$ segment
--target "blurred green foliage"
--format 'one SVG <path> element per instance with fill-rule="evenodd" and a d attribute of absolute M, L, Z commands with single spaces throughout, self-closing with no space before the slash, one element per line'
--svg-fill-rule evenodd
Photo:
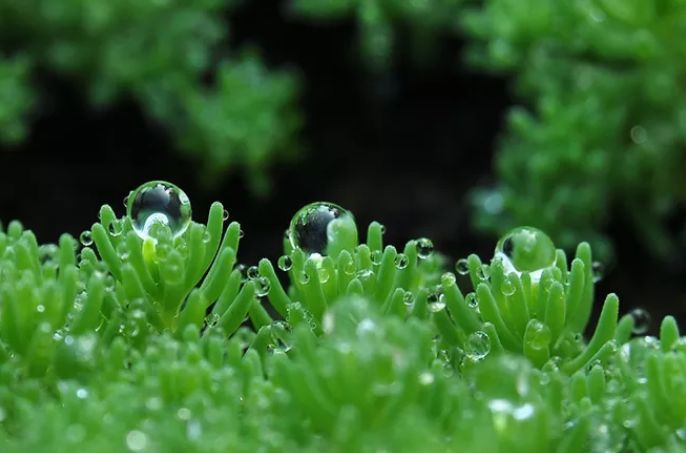
<path fill-rule="evenodd" d="M 27 65 L 25 61 L 18 59 L 6 59 L 0 57 L 0 140 L 10 143 L 14 143 L 22 139 L 26 133 L 25 128 L 26 117 L 32 105 L 32 94 L 28 85 L 27 74 Z"/>
<path fill-rule="evenodd" d="M 599 254 L 607 256 L 611 253 L 611 244 L 601 232 L 614 214 L 632 226 L 645 243 L 647 249 L 664 258 L 670 254 L 674 242 L 665 227 L 666 220 L 686 199 L 683 176 L 686 169 L 686 45 L 686 4 L 677 0 L 586 0 L 571 2 L 558 2 L 551 0 L 488 0 L 472 3 L 461 19 L 465 30 L 474 40 L 469 49 L 468 59 L 479 67 L 514 77 L 517 95 L 523 103 L 510 111 L 507 129 L 496 158 L 497 185 L 493 189 L 477 192 L 475 198 L 478 209 L 476 224 L 499 233 L 516 224 L 531 224 L 544 229 L 562 246 L 570 247 L 580 240 L 590 240 Z"/>
<path fill-rule="evenodd" d="M 262 170 L 271 161 L 286 157 L 294 151 L 294 135 L 299 126 L 299 117 L 293 106 L 298 86 L 291 74 L 268 71 L 254 53 L 227 54 L 225 16 L 235 4 L 230 0 L 202 0 L 191 3 L 177 0 L 108 1 L 104 0 L 26 1 L 0 0 L 0 49 L 6 49 L 16 56 L 9 62 L 0 59 L 0 140 L 15 142 L 26 136 L 26 125 L 21 122 L 30 107 L 31 91 L 26 80 L 27 71 L 48 72 L 73 80 L 85 90 L 95 106 L 110 104 L 123 97 L 133 97 L 152 118 L 162 124 L 177 141 L 179 150 L 200 160 L 205 180 L 218 177 L 227 168 L 241 167 L 252 171 L 250 181 L 259 189 L 266 185 Z"/>
<path fill-rule="evenodd" d="M 454 28 L 458 23 L 460 6 L 464 0 L 294 0 L 292 4 L 294 10 L 302 16 L 314 19 L 333 20 L 353 16 L 357 24 L 361 51 L 367 62 L 374 69 L 386 69 L 392 59 L 397 29 L 402 27 L 411 33 L 415 59 L 421 60 L 430 55 L 437 43 L 436 39 L 440 32 Z"/>

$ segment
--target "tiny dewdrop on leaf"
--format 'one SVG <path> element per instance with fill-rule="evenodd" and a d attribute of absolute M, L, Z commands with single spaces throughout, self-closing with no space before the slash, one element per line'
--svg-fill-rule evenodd
<path fill-rule="evenodd" d="M 347 235 L 346 229 L 350 229 L 349 224 L 354 224 L 352 214 L 340 206 L 327 202 L 316 202 L 307 205 L 300 209 L 293 217 L 288 232 L 288 238 L 292 247 L 296 249 L 301 249 L 308 257 L 313 258 L 336 255 L 334 244 L 339 234 Z M 353 226 L 351 230 L 355 234 L 354 242 L 356 242 L 356 231 Z"/>
<path fill-rule="evenodd" d="M 183 234 L 191 223 L 191 204 L 186 194 L 176 185 L 163 181 L 151 181 L 142 185 L 131 193 L 128 199 L 127 214 L 136 233 L 142 239 L 147 239 L 154 227 L 160 225 L 168 227 L 173 237 L 177 237 Z"/>
<path fill-rule="evenodd" d="M 632 332 L 635 335 L 641 335 L 646 334 L 650 327 L 651 320 L 651 316 L 645 309 L 641 308 L 635 308 L 630 312 L 630 316 L 633 318 L 634 326 Z"/>
<path fill-rule="evenodd" d="M 433 242 L 427 238 L 421 238 L 416 241 L 417 256 L 421 259 L 426 259 L 430 257 L 433 252 L 434 248 Z"/>
<path fill-rule="evenodd" d="M 489 354 L 491 347 L 489 335 L 482 331 L 475 331 L 469 335 L 467 342 L 466 349 L 467 356 L 474 360 L 481 360 Z"/>
<path fill-rule="evenodd" d="M 529 273 L 532 282 L 539 282 L 544 269 L 554 266 L 556 259 L 556 249 L 551 239 L 542 231 L 532 227 L 519 227 L 510 231 L 498 241 L 495 251 L 495 259 L 501 262 L 506 275 L 512 273 L 519 275 L 525 272 Z"/>
<path fill-rule="evenodd" d="M 282 255 L 278 260 L 277 264 L 280 270 L 284 271 L 285 272 L 289 271 L 292 267 L 292 260 L 290 256 L 288 255 Z"/>

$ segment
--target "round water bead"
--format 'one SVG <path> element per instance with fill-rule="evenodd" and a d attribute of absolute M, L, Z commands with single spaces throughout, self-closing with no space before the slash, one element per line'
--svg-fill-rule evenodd
<path fill-rule="evenodd" d="M 433 242 L 427 238 L 421 238 L 416 240 L 416 246 L 417 254 L 420 259 L 426 259 L 430 257 L 433 252 L 434 248 Z"/>
<path fill-rule="evenodd" d="M 598 261 L 594 261 L 591 266 L 592 276 L 593 282 L 596 283 L 603 279 L 605 273 L 605 269 L 604 264 Z"/>
<path fill-rule="evenodd" d="M 159 225 L 167 226 L 171 231 L 173 237 L 178 237 L 186 231 L 191 221 L 191 204 L 186 194 L 176 185 L 163 181 L 150 181 L 140 186 L 128 197 L 127 214 L 136 233 L 143 239 L 149 238 L 152 227 Z"/>
<path fill-rule="evenodd" d="M 469 269 L 468 260 L 464 258 L 461 258 L 456 262 L 455 267 L 457 273 L 461 275 L 466 275 L 469 273 Z"/>
<path fill-rule="evenodd" d="M 280 270 L 284 271 L 285 272 L 289 271 L 292 267 L 292 258 L 288 255 L 282 255 L 278 260 L 277 264 Z"/>
<path fill-rule="evenodd" d="M 543 270 L 554 265 L 556 260 L 556 249 L 550 237 L 540 230 L 532 227 L 519 227 L 512 230 L 499 240 L 495 250 L 495 258 L 501 261 L 506 274 L 515 273 L 519 275 L 524 272 L 528 272 L 533 282 L 539 281 Z"/>
<path fill-rule="evenodd" d="M 83 246 L 89 246 L 93 244 L 93 240 L 92 235 L 90 230 L 84 230 L 80 235 L 80 241 Z"/>
<path fill-rule="evenodd" d="M 467 355 L 474 360 L 479 360 L 484 358 L 490 352 L 491 348 L 490 339 L 487 333 L 480 331 L 476 331 L 469 335 L 467 342 L 466 349 Z"/>
<path fill-rule="evenodd" d="M 294 216 L 291 222 L 288 232 L 288 237 L 292 247 L 301 249 L 306 253 L 310 255 L 318 254 L 319 256 L 323 256 L 327 255 L 329 243 L 333 236 L 333 232 L 331 226 L 335 224 L 333 221 L 353 215 L 346 210 L 335 204 L 327 202 L 316 202 L 307 205 L 300 209 Z"/>
<path fill-rule="evenodd" d="M 636 335 L 642 335 L 646 333 L 649 329 L 651 321 L 651 317 L 649 313 L 645 309 L 641 308 L 634 308 L 630 313 L 630 315 L 633 319 L 634 323 L 634 327 L 632 333 Z"/>
<path fill-rule="evenodd" d="M 397 269 L 401 270 L 407 268 L 407 267 L 409 263 L 409 258 L 403 253 L 399 253 L 395 258 L 395 265 Z"/>

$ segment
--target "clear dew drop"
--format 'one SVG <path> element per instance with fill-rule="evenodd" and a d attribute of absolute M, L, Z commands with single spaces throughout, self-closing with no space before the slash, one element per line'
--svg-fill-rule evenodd
<path fill-rule="evenodd" d="M 83 246 L 89 246 L 93 244 L 92 234 L 90 230 L 85 230 L 80 234 L 79 239 L 80 241 Z"/>
<path fill-rule="evenodd" d="M 261 297 L 266 296 L 270 289 L 270 285 L 269 280 L 265 277 L 256 277 L 253 281 L 255 285 L 255 292 L 256 296 Z"/>
<path fill-rule="evenodd" d="M 460 275 L 465 275 L 469 274 L 469 268 L 467 259 L 463 258 L 456 261 L 455 268 L 456 272 Z"/>
<path fill-rule="evenodd" d="M 501 288 L 503 295 L 508 296 L 512 296 L 516 292 L 516 288 L 512 280 L 511 279 L 506 277 L 503 282 Z"/>
<path fill-rule="evenodd" d="M 444 287 L 447 286 L 451 286 L 455 284 L 456 282 L 456 275 L 451 272 L 446 272 L 442 274 L 441 279 L 441 283 Z"/>
<path fill-rule="evenodd" d="M 222 215 L 223 221 L 227 221 L 229 219 L 230 215 L 228 210 L 226 209 L 224 209 L 223 212 L 223 217 Z"/>
<path fill-rule="evenodd" d="M 593 282 L 596 283 L 603 279 L 605 272 L 605 267 L 602 263 L 598 261 L 594 261 L 591 266 L 592 276 Z"/>
<path fill-rule="evenodd" d="M 322 256 L 328 255 L 329 242 L 333 235 L 332 227 L 341 219 L 352 216 L 347 210 L 335 204 L 327 202 L 316 202 L 307 205 L 300 209 L 294 216 L 290 224 L 288 232 L 288 237 L 292 247 L 301 249 L 308 255 L 318 254 Z"/>
<path fill-rule="evenodd" d="M 471 292 L 466 295 L 465 300 L 470 308 L 474 309 L 478 308 L 478 299 L 475 293 Z"/>
<path fill-rule="evenodd" d="M 403 296 L 403 301 L 406 306 L 412 306 L 414 302 L 414 296 L 412 292 L 408 291 L 406 291 Z"/>
<path fill-rule="evenodd" d="M 430 239 L 426 238 L 421 238 L 416 240 L 416 246 L 417 254 L 420 259 L 426 259 L 430 257 L 434 251 L 434 247 L 433 243 Z"/>
<path fill-rule="evenodd" d="M 248 267 L 246 275 L 247 275 L 247 278 L 251 279 L 255 279 L 259 277 L 260 275 L 259 270 L 257 266 L 251 266 L 249 267 Z"/>
<path fill-rule="evenodd" d="M 143 239 L 148 238 L 155 226 L 163 225 L 169 228 L 173 237 L 177 237 L 184 233 L 190 224 L 191 220 L 191 204 L 186 194 L 178 187 L 168 182 L 162 181 L 150 181 L 137 188 L 129 197 L 127 208 L 127 214 L 137 235 Z"/>
<path fill-rule="evenodd" d="M 373 264 L 377 266 L 381 264 L 383 256 L 383 252 L 379 251 L 380 250 L 376 250 L 371 253 L 371 259 Z"/>
<path fill-rule="evenodd" d="M 477 278 L 482 281 L 485 281 L 489 279 L 490 275 L 490 268 L 487 264 L 483 264 L 477 268 L 476 271 Z"/>
<path fill-rule="evenodd" d="M 554 265 L 556 260 L 556 250 L 553 242 L 545 233 L 538 229 L 531 227 L 519 227 L 510 231 L 498 241 L 495 251 L 495 258 L 502 263 L 505 274 L 514 273 L 521 275 L 524 271 L 530 274 L 532 282 L 538 282 L 541 277 L 543 270 Z"/>
<path fill-rule="evenodd" d="M 309 283 L 309 276 L 305 271 L 301 271 L 299 276 L 299 280 L 301 284 L 305 284 Z"/>
<path fill-rule="evenodd" d="M 467 342 L 466 352 L 469 357 L 475 360 L 480 360 L 490 353 L 491 346 L 489 336 L 485 332 L 481 331 L 476 331 L 469 335 Z"/>
<path fill-rule="evenodd" d="M 285 272 L 289 271 L 292 267 L 293 263 L 291 257 L 288 255 L 283 255 L 277 260 L 277 265 L 279 269 Z"/>
<path fill-rule="evenodd" d="M 318 269 L 318 276 L 320 283 L 325 283 L 329 281 L 330 276 L 330 272 L 325 268 L 320 266 Z"/>
<path fill-rule="evenodd" d="M 108 226 L 108 230 L 109 234 L 113 237 L 116 237 L 120 235 L 122 231 L 122 227 L 120 221 L 118 220 L 112 220 Z"/>
<path fill-rule="evenodd" d="M 408 256 L 403 253 L 399 253 L 395 258 L 395 265 L 398 270 L 401 270 L 407 268 L 409 261 Z"/>
<path fill-rule="evenodd" d="M 649 330 L 651 321 L 651 317 L 648 311 L 642 308 L 634 308 L 630 313 L 630 315 L 633 319 L 634 323 L 634 327 L 632 333 L 636 335 L 641 335 L 645 334 Z"/>

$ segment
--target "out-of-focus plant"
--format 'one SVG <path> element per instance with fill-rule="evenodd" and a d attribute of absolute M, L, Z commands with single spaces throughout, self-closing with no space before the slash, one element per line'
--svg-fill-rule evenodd
<path fill-rule="evenodd" d="M 0 62 L 0 141 L 16 142 L 23 138 L 27 130 L 23 120 L 30 107 L 31 92 L 27 78 L 31 71 L 47 71 L 72 80 L 83 88 L 95 106 L 107 105 L 125 96 L 138 100 L 145 112 L 165 127 L 177 142 L 180 151 L 198 159 L 203 165 L 203 178 L 217 177 L 225 169 L 240 167 L 251 170 L 251 181 L 257 189 L 266 187 L 263 171 L 268 163 L 290 155 L 294 150 L 294 135 L 299 125 L 299 117 L 293 106 L 297 86 L 291 74 L 268 71 L 254 53 L 227 54 L 225 47 L 226 25 L 222 17 L 235 3 L 224 0 L 205 0 L 194 2 L 144 0 L 134 1 L 71 0 L 56 2 L 41 0 L 20 1 L 0 0 L 0 49 L 6 49 L 18 57 Z"/>
<path fill-rule="evenodd" d="M 415 47 L 415 55 L 417 59 L 425 58 L 437 43 L 436 38 L 440 33 L 457 26 L 459 10 L 463 0 L 292 0 L 292 6 L 297 13 L 307 18 L 330 20 L 354 16 L 358 29 L 361 51 L 370 66 L 377 69 L 384 69 L 389 65 L 392 57 L 397 31 L 401 28 L 409 30 L 412 36 L 412 43 Z"/>
<path fill-rule="evenodd" d="M 602 232 L 614 213 L 619 213 L 644 240 L 648 249 L 660 256 L 667 257 L 673 243 L 665 227 L 666 220 L 686 199 L 683 175 L 686 170 L 686 62 L 685 31 L 686 5 L 676 0 L 619 2 L 608 0 L 588 0 L 573 2 L 560 2 L 545 0 L 488 0 L 472 3 L 473 8 L 463 13 L 462 22 L 466 31 L 474 40 L 467 55 L 474 65 L 503 74 L 513 74 L 517 92 L 524 105 L 511 109 L 507 129 L 496 158 L 497 185 L 493 190 L 477 191 L 475 198 L 478 209 L 476 224 L 485 229 L 500 232 L 516 224 L 532 224 L 543 228 L 562 246 L 571 247 L 581 239 L 591 240 L 599 254 L 607 255 L 612 247 Z"/>

